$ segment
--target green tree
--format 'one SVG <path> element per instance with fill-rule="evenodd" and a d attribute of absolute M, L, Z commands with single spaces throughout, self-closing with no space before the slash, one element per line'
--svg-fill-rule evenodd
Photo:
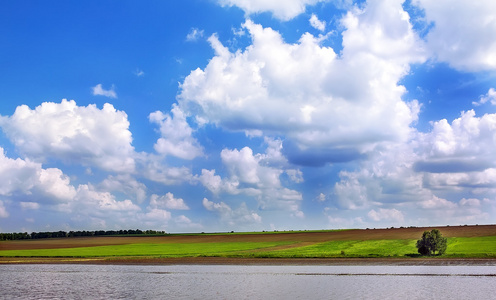
<path fill-rule="evenodd" d="M 425 231 L 422 236 L 421 239 L 417 240 L 416 244 L 418 251 L 421 255 L 440 255 L 444 254 L 447 248 L 447 239 L 443 237 L 440 231 L 436 229 L 432 229 L 431 231 Z"/>

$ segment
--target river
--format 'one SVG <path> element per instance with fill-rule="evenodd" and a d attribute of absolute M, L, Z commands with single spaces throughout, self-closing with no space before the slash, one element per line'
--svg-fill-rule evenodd
<path fill-rule="evenodd" d="M 0 265 L 0 299 L 204 299 L 383 299 L 489 299 L 496 296 L 496 266 L 247 266 L 231 265 L 225 266 L 189 265 L 156 266 L 142 265 L 44 265 Z"/>

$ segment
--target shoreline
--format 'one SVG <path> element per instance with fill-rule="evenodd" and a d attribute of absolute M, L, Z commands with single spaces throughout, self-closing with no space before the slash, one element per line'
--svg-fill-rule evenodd
<path fill-rule="evenodd" d="M 106 265 L 183 265 L 240 265 L 279 266 L 371 266 L 478 266 L 496 266 L 496 259 L 480 258 L 240 258 L 218 257 L 185 257 L 177 258 L 125 257 L 77 258 L 47 258 L 25 257 L 0 257 L 0 265 L 25 264 L 83 264 Z"/>

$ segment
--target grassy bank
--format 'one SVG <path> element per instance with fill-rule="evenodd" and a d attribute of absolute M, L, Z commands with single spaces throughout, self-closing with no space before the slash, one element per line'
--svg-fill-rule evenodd
<path fill-rule="evenodd" d="M 147 237 L 103 237 L 52 239 L 32 241 L 12 241 L 0 242 L 0 257 L 57 257 L 61 258 L 130 257 L 165 258 L 198 257 L 261 258 L 405 258 L 419 257 L 415 246 L 416 240 L 426 228 L 406 228 L 404 229 L 395 229 L 297 232 L 272 233 L 218 234 L 196 234 Z M 441 232 L 448 232 L 448 248 L 444 258 L 496 258 L 496 226 L 473 226 L 456 228 L 441 228 Z"/>

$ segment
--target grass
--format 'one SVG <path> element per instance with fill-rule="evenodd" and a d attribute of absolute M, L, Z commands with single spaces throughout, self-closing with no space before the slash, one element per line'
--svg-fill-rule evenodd
<path fill-rule="evenodd" d="M 444 256 L 451 257 L 491 257 L 496 258 L 496 236 L 489 236 L 485 237 L 469 238 L 464 237 L 454 238 L 448 238 L 448 248 L 447 252 Z"/>
<path fill-rule="evenodd" d="M 249 233 L 179 234 L 156 237 L 93 237 L 0 242 L 0 257 L 46 257 L 75 258 L 110 257 L 162 257 L 166 258 L 211 256 L 216 257 L 295 258 L 371 257 L 378 258 L 396 257 L 405 258 L 418 256 L 415 242 L 427 228 L 406 228 L 402 229 L 386 230 L 309 231 Z M 453 258 L 496 258 L 496 226 L 472 226 L 446 227 L 440 230 L 448 236 L 448 250 L 442 257 Z"/>
<path fill-rule="evenodd" d="M 337 257 L 379 257 L 404 256 L 416 252 L 415 244 L 416 240 L 370 240 L 368 241 L 334 241 L 316 244 L 302 247 L 266 252 L 255 253 L 254 256 L 259 257 L 276 257 L 299 258 L 314 258 Z"/>
<path fill-rule="evenodd" d="M 8 250 L 0 251 L 0 256 L 9 257 L 100 257 L 123 256 L 144 256 L 167 257 L 184 257 L 207 256 L 227 256 L 234 253 L 239 253 L 243 251 L 247 251 L 279 246 L 288 244 L 288 242 L 226 242 L 222 243 L 184 243 L 162 244 L 137 244 L 117 245 L 53 249 Z"/>

